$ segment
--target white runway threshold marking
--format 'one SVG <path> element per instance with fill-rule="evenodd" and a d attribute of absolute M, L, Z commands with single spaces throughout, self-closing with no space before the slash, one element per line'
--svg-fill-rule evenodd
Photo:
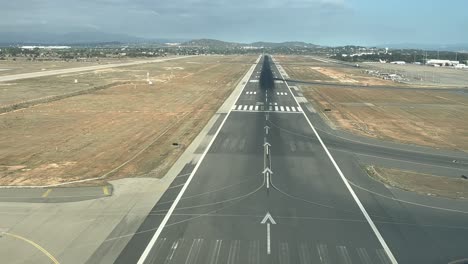
<path fill-rule="evenodd" d="M 179 193 L 153 236 L 140 257 L 137 263 L 139 264 L 143 264 L 148 256 L 172 214 L 175 208 L 182 197 L 187 188 L 196 172 L 203 161 L 211 146 L 217 137 L 219 133 L 232 111 L 232 105 L 229 109 L 227 114 L 218 128 L 216 132 L 203 153 L 198 162 L 191 173 L 186 182 Z M 241 90 L 232 104 L 234 105 L 241 95 L 246 85 L 245 79 L 251 76 L 261 57 L 261 54 L 256 61 L 251 67 L 244 77 L 238 85 L 242 85 L 242 90 Z"/>
<path fill-rule="evenodd" d="M 392 264 L 396 264 L 398 263 L 396 259 L 382 236 L 371 218 L 352 188 L 331 154 L 319 135 L 315 128 L 310 121 L 305 112 L 302 112 L 306 120 L 312 129 L 318 140 L 340 176 L 348 190 L 357 204 L 374 233 L 379 241 Z M 285 83 L 292 94 L 291 89 L 286 81 Z M 299 103 L 294 95 L 293 98 L 299 106 Z"/>

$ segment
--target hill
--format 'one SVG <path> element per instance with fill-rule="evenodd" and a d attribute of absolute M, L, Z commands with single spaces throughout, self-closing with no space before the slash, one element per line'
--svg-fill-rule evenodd
<path fill-rule="evenodd" d="M 192 40 L 185 42 L 180 45 L 185 46 L 194 46 L 201 47 L 220 48 L 232 48 L 244 46 L 244 44 L 236 43 L 232 42 L 228 42 L 212 39 L 195 39 L 197 40 Z"/>
<path fill-rule="evenodd" d="M 182 46 L 196 46 L 200 47 L 221 48 L 228 48 L 251 47 L 275 48 L 284 47 L 295 47 L 310 48 L 314 48 L 319 47 L 318 45 L 302 42 L 294 41 L 277 43 L 273 42 L 263 42 L 243 43 L 229 42 L 212 39 L 196 39 L 183 43 L 182 42 Z"/>

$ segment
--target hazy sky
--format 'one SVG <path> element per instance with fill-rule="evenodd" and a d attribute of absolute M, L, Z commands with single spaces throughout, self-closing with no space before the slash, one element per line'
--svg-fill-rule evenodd
<path fill-rule="evenodd" d="M 392 43 L 420 43 L 437 44 L 468 43 L 468 0 L 397 0 L 391 1 L 367 0 L 185 0 L 0 0 L 0 32 L 51 32 L 58 33 L 92 31 L 102 31 L 112 33 L 121 33 L 134 36 L 156 38 L 213 38 L 230 41 L 246 42 L 257 41 L 280 41 L 297 40 L 326 45 L 357 44 L 366 45 Z"/>

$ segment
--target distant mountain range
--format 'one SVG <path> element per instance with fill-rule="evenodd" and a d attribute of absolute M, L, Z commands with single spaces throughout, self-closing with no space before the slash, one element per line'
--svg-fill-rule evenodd
<path fill-rule="evenodd" d="M 288 47 L 300 47 L 313 48 L 320 47 L 317 45 L 304 42 L 282 42 L 278 43 L 272 42 L 262 42 L 244 43 L 228 42 L 212 39 L 196 39 L 198 40 L 193 40 L 180 44 L 183 46 L 195 46 L 202 47 L 225 48 L 248 47 L 263 47 L 267 48 Z"/>
<path fill-rule="evenodd" d="M 99 32 L 74 32 L 61 34 L 57 33 L 52 33 L 34 32 L 28 33 L 6 32 L 0 32 L 0 45 L 71 45 L 94 44 L 108 43 L 115 44 L 163 43 L 182 43 L 181 46 L 192 46 L 216 48 L 254 47 L 304 47 L 311 48 L 318 47 L 318 45 L 302 42 L 284 42 L 280 43 L 266 42 L 243 43 L 229 42 L 212 39 L 198 39 L 194 40 L 163 38 L 143 38 L 122 34 L 118 34 Z"/>
<path fill-rule="evenodd" d="M 261 42 L 245 43 L 229 42 L 212 39 L 198 39 L 194 40 L 167 38 L 144 38 L 123 34 L 117 34 L 94 31 L 88 32 L 74 32 L 61 34 L 57 33 L 31 32 L 26 33 L 8 32 L 0 32 L 0 45 L 75 45 L 108 43 L 113 44 L 119 44 L 162 43 L 182 43 L 181 46 L 191 46 L 217 48 L 255 47 L 273 48 L 284 47 L 295 47 L 316 48 L 321 46 L 309 43 L 297 41 L 282 42 L 278 43 L 272 42 Z M 387 47 L 393 49 L 411 49 L 432 50 L 449 51 L 468 52 L 468 43 L 452 44 L 428 44 L 406 43 L 398 44 L 385 44 L 373 46 L 383 48 Z"/>
<path fill-rule="evenodd" d="M 393 49 L 412 49 L 429 50 L 438 51 L 436 50 L 445 51 L 449 51 L 468 52 L 468 43 L 450 44 L 427 44 L 407 43 L 401 43 L 397 44 L 389 44 L 377 45 L 376 47 L 384 48 L 387 47 Z"/>
<path fill-rule="evenodd" d="M 124 44 L 135 43 L 167 43 L 188 41 L 186 39 L 160 39 L 156 38 L 152 39 L 148 38 L 141 38 L 123 34 L 118 34 L 99 32 L 75 32 L 62 34 L 54 33 L 45 33 L 37 32 L 27 33 L 5 32 L 0 32 L 0 44 L 5 45 L 25 44 L 44 45 L 56 45 L 60 44 L 62 45 L 66 44 L 71 45 L 105 43 L 120 43 Z"/>

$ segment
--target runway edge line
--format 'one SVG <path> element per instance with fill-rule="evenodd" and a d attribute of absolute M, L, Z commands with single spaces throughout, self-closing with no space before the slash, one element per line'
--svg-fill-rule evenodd
<path fill-rule="evenodd" d="M 191 181 L 196 172 L 203 161 L 210 148 L 223 126 L 226 121 L 230 115 L 232 111 L 232 107 L 237 101 L 240 96 L 248 83 L 248 80 L 252 74 L 259 62 L 261 55 L 255 62 L 247 72 L 243 79 L 242 78 L 239 84 L 243 87 L 239 93 L 229 109 L 227 114 L 218 128 L 216 132 L 208 145 L 202 155 L 189 177 L 176 198 L 153 236 L 140 257 L 137 263 L 142 264 L 144 263 L 156 241 L 161 233 L 177 205 Z M 248 77 L 247 81 L 243 85 L 243 82 L 246 77 Z M 233 92 L 237 92 L 235 88 Z"/>
<path fill-rule="evenodd" d="M 355 201 L 366 219 L 377 238 L 385 251 L 390 260 L 392 264 L 399 264 L 382 236 L 359 199 L 350 185 L 348 181 L 344 175 L 331 154 L 319 135 L 315 128 L 310 121 L 305 112 L 302 112 L 304 116 L 320 143 L 323 148 L 327 154 L 332 163 Z M 297 104 L 300 105 L 291 89 L 286 81 L 285 82 L 287 87 Z M 278 70 L 283 80 L 284 79 L 283 75 L 279 69 Z M 276 62 L 274 62 L 274 63 L 276 67 Z"/>

